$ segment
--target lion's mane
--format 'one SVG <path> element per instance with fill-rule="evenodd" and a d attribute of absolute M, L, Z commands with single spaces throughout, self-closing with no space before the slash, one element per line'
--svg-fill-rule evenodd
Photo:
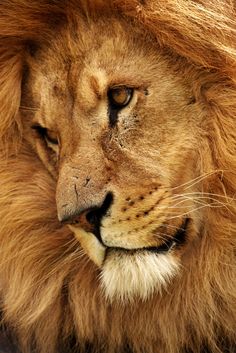
<path fill-rule="evenodd" d="M 111 352 L 127 350 L 152 353 L 203 352 L 221 353 L 227 347 L 227 352 L 234 353 L 236 348 L 236 206 L 234 201 L 236 189 L 236 15 L 234 0 L 200 0 L 196 1 L 176 0 L 157 1 L 153 0 L 140 1 L 136 0 L 92 1 L 5 0 L 0 3 L 0 203 L 0 287 L 1 309 L 5 325 L 15 334 L 23 349 L 31 353 L 34 348 L 41 353 L 56 353 L 61 346 L 67 352 L 69 343 L 76 340 L 82 350 L 92 343 L 94 351 Z M 208 118 L 207 147 L 203 149 L 205 165 L 209 160 L 219 172 L 207 180 L 212 184 L 207 186 L 214 194 L 221 194 L 227 207 L 213 208 L 208 211 L 208 220 L 211 228 L 202 233 L 201 246 L 196 250 L 188 268 L 170 291 L 161 297 L 154 297 L 143 303 L 139 302 L 124 306 L 106 303 L 98 288 L 97 269 L 77 251 L 78 246 L 72 234 L 58 223 L 55 204 L 55 184 L 25 141 L 18 112 L 21 98 L 21 84 L 24 74 L 24 52 L 29 49 L 33 53 L 36 46 L 49 41 L 57 27 L 70 20 L 76 11 L 85 11 L 92 16 L 99 11 L 117 11 L 133 21 L 137 21 L 156 36 L 158 45 L 165 47 L 171 57 L 176 57 L 176 65 L 195 79 L 194 95 L 201 98 L 203 109 Z"/>

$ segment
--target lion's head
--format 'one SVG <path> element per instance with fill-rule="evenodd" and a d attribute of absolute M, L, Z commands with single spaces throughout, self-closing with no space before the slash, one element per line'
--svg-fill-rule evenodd
<path fill-rule="evenodd" d="M 46 2 L 17 2 L 10 0 L 0 6 L 1 62 L 2 77 L 1 148 L 2 163 L 0 201 L 2 224 L 0 234 L 3 257 L 0 273 L 2 308 L 6 324 L 17 333 L 23 348 L 29 351 L 35 341 L 37 352 L 54 352 L 59 345 L 68 343 L 74 335 L 81 350 L 88 343 L 104 352 L 131 350 L 135 352 L 156 352 L 157 346 L 161 353 L 196 352 L 209 348 L 211 352 L 220 352 L 226 347 L 231 352 L 236 341 L 235 244 L 235 156 L 236 150 L 235 115 L 236 111 L 235 58 L 233 7 L 226 1 L 222 10 L 217 1 L 207 9 L 203 3 L 179 4 L 171 1 L 161 4 L 151 1 L 137 3 L 72 1 L 70 5 L 62 2 L 60 6 Z M 19 10 L 19 24 L 13 19 Z"/>

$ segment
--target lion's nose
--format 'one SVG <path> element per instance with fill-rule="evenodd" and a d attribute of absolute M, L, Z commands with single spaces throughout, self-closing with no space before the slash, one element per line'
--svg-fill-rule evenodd
<path fill-rule="evenodd" d="M 73 213 L 65 215 L 61 220 L 62 223 L 77 225 L 85 230 L 85 231 L 93 233 L 101 241 L 100 232 L 100 228 L 102 219 L 107 213 L 113 201 L 113 196 L 111 192 L 108 192 L 105 197 L 103 201 L 100 205 L 91 205 L 90 207 L 77 209 Z"/>

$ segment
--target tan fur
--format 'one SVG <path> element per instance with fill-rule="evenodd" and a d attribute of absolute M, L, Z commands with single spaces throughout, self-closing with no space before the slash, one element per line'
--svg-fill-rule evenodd
<path fill-rule="evenodd" d="M 175 1 L 133 0 L 95 1 L 77 0 L 54 2 L 43 0 L 5 0 L 0 5 L 0 247 L 0 296 L 4 322 L 16 337 L 23 352 L 56 353 L 62 348 L 67 353 L 73 336 L 80 351 L 102 352 L 197 353 L 208 351 L 212 353 L 236 352 L 236 207 L 235 203 L 236 165 L 236 45 L 235 4 L 233 0 Z M 76 207 L 87 208 L 100 202 L 109 190 L 115 195 L 111 209 L 103 221 L 101 235 L 106 245 L 131 249 L 160 245 L 166 237 L 171 238 L 187 214 L 191 221 L 185 245 L 159 257 L 142 252 L 141 256 L 109 251 L 105 261 L 99 268 L 88 258 L 96 255 L 93 246 L 86 251 L 88 240 L 80 244 L 69 228 L 58 221 L 63 214 L 63 205 L 68 204 L 68 214 Z M 107 88 L 122 84 L 136 89 L 129 106 L 121 112 L 116 127 L 112 129 L 108 126 L 107 109 Z M 61 136 L 58 149 L 39 138 L 30 127 L 38 122 Z"/>

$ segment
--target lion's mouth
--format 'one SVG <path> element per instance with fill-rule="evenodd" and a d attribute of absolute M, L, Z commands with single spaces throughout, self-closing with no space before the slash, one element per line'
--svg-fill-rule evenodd
<path fill-rule="evenodd" d="M 177 230 L 174 236 L 164 241 L 161 245 L 148 247 L 136 248 L 129 249 L 122 247 L 106 247 L 108 251 L 109 250 L 116 250 L 123 251 L 129 253 L 142 252 L 142 251 L 155 253 L 158 254 L 167 252 L 175 248 L 176 247 L 183 245 L 185 243 L 188 226 L 190 222 L 190 218 L 185 218 L 181 225 Z"/>
<path fill-rule="evenodd" d="M 69 225 L 69 226 L 79 241 L 82 247 L 92 261 L 100 267 L 102 267 L 108 255 L 115 252 L 123 253 L 129 255 L 133 255 L 139 253 L 149 253 L 162 254 L 167 253 L 176 248 L 184 244 L 187 235 L 187 231 L 190 220 L 190 218 L 185 218 L 180 226 L 172 237 L 167 238 L 164 242 L 157 246 L 130 248 L 121 247 L 117 246 L 110 246 L 103 243 L 101 237 L 96 236 L 92 233 L 86 231 L 73 225 Z"/>

